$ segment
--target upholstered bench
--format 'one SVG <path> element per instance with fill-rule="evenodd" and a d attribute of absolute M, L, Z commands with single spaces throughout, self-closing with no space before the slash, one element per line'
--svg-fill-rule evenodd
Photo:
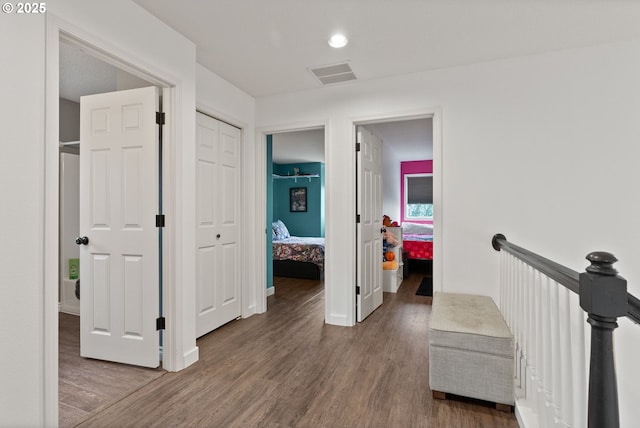
<path fill-rule="evenodd" d="M 514 364 L 513 337 L 498 308 L 490 297 L 477 295 L 446 293 L 435 293 L 432 303 L 432 310 L 429 333 L 429 382 L 434 398 L 445 399 L 447 393 L 494 402 L 498 410 L 511 411 L 514 400 Z"/>

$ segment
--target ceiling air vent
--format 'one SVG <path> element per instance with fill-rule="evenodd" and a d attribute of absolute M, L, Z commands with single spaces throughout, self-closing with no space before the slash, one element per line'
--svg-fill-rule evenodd
<path fill-rule="evenodd" d="M 324 85 L 338 83 L 356 79 L 356 77 L 348 63 L 342 63 L 333 65 L 317 67 L 310 70 L 319 81 Z"/>

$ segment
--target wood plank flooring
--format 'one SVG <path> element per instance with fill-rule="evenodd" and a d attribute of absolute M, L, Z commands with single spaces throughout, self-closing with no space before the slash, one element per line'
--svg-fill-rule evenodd
<path fill-rule="evenodd" d="M 79 339 L 80 325 L 78 316 L 59 313 L 59 424 L 61 428 L 72 427 L 87 419 L 92 415 L 108 407 L 143 386 L 163 375 L 166 371 L 159 369 L 150 369 L 84 358 L 80 357 L 80 343 Z"/>
<path fill-rule="evenodd" d="M 384 304 L 363 323 L 351 328 L 324 325 L 324 285 L 318 281 L 276 278 L 276 293 L 268 298 L 269 312 L 231 323 L 199 339 L 200 361 L 179 373 L 166 373 L 84 421 L 80 427 L 410 427 L 475 427 L 510 428 L 518 426 L 514 414 L 497 411 L 488 403 L 434 400 L 428 386 L 428 322 L 431 298 L 414 295 L 423 275 L 414 275 L 404 281 L 397 294 L 384 293 Z"/>

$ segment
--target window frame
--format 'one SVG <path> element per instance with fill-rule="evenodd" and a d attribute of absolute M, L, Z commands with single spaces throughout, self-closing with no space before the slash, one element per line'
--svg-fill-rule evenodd
<path fill-rule="evenodd" d="M 433 177 L 433 173 L 405 173 L 403 179 L 404 177 L 404 189 L 403 202 L 404 220 L 429 221 L 433 221 L 433 216 L 429 217 L 424 216 L 418 217 L 409 215 L 408 203 L 409 183 L 409 178 L 429 177 Z M 433 207 L 433 202 L 431 204 Z"/>

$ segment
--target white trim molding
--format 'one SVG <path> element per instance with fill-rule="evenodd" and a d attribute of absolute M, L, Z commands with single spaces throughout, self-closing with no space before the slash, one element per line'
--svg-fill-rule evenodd
<path fill-rule="evenodd" d="M 257 227 L 254 241 L 252 247 L 258 249 L 266 249 L 266 234 L 268 230 L 266 222 L 266 206 L 267 202 L 266 187 L 267 183 L 266 170 L 266 136 L 273 134 L 324 128 L 324 142 L 325 158 L 327 160 L 329 121 L 314 121 L 312 122 L 296 123 L 256 128 L 255 133 L 256 150 L 255 155 L 255 172 L 257 216 L 255 220 Z M 266 286 L 266 251 L 256 251 L 255 257 L 256 275 L 256 313 L 263 313 L 267 311 L 267 297 L 271 295 Z M 327 209 L 325 204 L 325 234 L 326 240 L 330 240 L 328 228 L 329 222 L 326 216 Z M 327 289 L 329 285 L 325 277 L 325 313 L 328 313 Z M 325 183 L 325 193 L 329 191 Z M 272 293 L 275 292 L 275 286 Z M 326 318 L 326 322 L 330 323 Z"/>
<path fill-rule="evenodd" d="M 392 112 L 360 117 L 353 117 L 348 120 L 348 125 L 353 136 L 353 142 L 355 146 L 355 126 L 362 125 L 414 119 L 431 118 L 433 125 L 433 194 L 434 214 L 433 223 L 434 229 L 433 250 L 433 281 L 434 291 L 443 291 L 443 205 L 443 176 L 442 123 L 442 108 L 437 106 L 408 111 Z M 356 324 L 355 301 L 347 318 L 352 320 L 352 324 Z M 355 157 L 353 163 L 355 169 Z M 355 259 L 355 247 L 353 251 Z M 355 290 L 351 294 L 355 295 Z M 353 185 L 355 190 L 355 181 Z"/>
<path fill-rule="evenodd" d="M 191 87 L 184 96 L 183 86 L 190 86 L 159 65 L 154 66 L 134 52 L 125 50 L 125 46 L 117 46 L 59 17 L 48 11 L 46 20 L 45 115 L 45 210 L 47 214 L 44 219 L 45 236 L 44 253 L 44 362 L 44 394 L 45 426 L 54 426 L 58 425 L 58 255 L 59 251 L 58 220 L 59 203 L 58 198 L 59 167 L 58 163 L 59 105 L 59 46 L 61 38 L 81 45 L 103 60 L 143 78 L 155 85 L 166 88 L 165 93 L 171 95 L 164 109 L 168 117 L 165 133 L 164 158 L 165 207 L 166 212 L 172 213 L 167 219 L 164 247 L 164 314 L 169 324 L 164 334 L 163 364 L 165 369 L 172 371 L 180 370 L 197 360 L 197 347 L 183 354 L 190 331 L 185 325 L 184 286 L 176 287 L 186 281 L 182 276 L 184 259 L 181 255 L 181 232 L 185 214 L 181 212 L 182 188 L 178 184 L 183 173 L 181 142 L 187 132 L 185 126 L 191 123 L 183 117 L 184 107 L 190 97 Z M 195 346 L 195 329 L 192 338 Z"/>

